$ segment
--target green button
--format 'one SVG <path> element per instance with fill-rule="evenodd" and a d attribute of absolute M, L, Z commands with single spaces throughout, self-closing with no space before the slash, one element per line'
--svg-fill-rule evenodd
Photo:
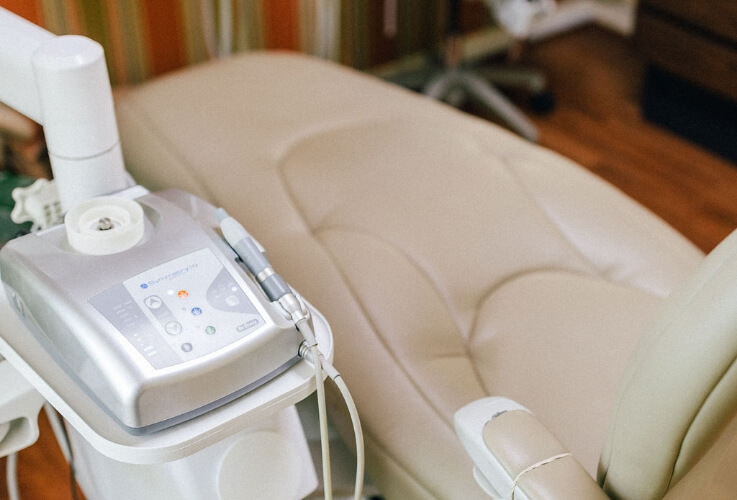
<path fill-rule="evenodd" d="M 205 332 L 209 335 L 213 335 L 216 333 L 216 329 L 214 327 L 210 326 L 208 326 L 207 328 L 206 326 Z"/>

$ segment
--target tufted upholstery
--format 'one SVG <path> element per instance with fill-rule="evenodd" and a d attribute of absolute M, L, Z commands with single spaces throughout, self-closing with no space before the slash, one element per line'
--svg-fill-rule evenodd
<path fill-rule="evenodd" d="M 180 187 L 225 207 L 260 240 L 283 275 L 327 316 L 336 337 L 336 364 L 354 394 L 366 433 L 368 473 L 388 498 L 485 498 L 471 476 L 471 463 L 453 433 L 453 413 L 467 402 L 492 394 L 512 398 L 531 408 L 594 476 L 624 363 L 661 300 L 702 261 L 700 252 L 644 209 L 568 160 L 493 126 L 430 100 L 338 66 L 296 55 L 255 53 L 189 69 L 117 95 L 119 125 L 128 167 L 137 180 L 152 189 Z M 339 428 L 347 427 L 336 407 L 333 414 Z"/>

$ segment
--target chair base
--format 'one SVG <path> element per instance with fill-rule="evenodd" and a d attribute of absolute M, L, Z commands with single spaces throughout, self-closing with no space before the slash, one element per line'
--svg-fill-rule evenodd
<path fill-rule="evenodd" d="M 521 88 L 531 93 L 531 101 L 534 111 L 542 113 L 550 112 L 554 105 L 552 95 L 547 91 L 545 75 L 534 69 L 494 66 L 470 69 L 449 65 L 431 65 L 390 76 L 387 80 L 405 87 L 415 89 L 431 97 L 457 107 L 463 106 L 469 98 L 493 113 L 509 128 L 532 142 L 538 142 L 538 130 L 526 116 L 505 96 L 493 85 Z"/>

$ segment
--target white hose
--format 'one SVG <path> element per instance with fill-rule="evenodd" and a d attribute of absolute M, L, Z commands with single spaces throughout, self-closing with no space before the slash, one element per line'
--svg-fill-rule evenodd
<path fill-rule="evenodd" d="M 8 495 L 9 500 L 20 500 L 20 494 L 17 475 L 17 463 L 18 457 L 15 452 L 7 457 L 6 472 Z"/>

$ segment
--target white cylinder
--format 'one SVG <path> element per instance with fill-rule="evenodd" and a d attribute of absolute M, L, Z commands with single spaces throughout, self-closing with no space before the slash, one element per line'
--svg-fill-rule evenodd
<path fill-rule="evenodd" d="M 41 111 L 35 83 L 35 78 L 31 60 L 32 56 L 40 45 L 54 38 L 54 35 L 15 14 L 0 8 L 0 101 L 4 103 L 35 121 L 41 123 Z"/>
<path fill-rule="evenodd" d="M 107 255 L 121 252 L 133 247 L 142 239 L 145 230 L 143 210 L 137 202 L 125 198 L 113 196 L 105 196 L 91 199 L 78 204 L 65 215 L 65 223 L 68 241 L 72 248 L 82 253 L 93 255 Z"/>
<path fill-rule="evenodd" d="M 53 169 L 64 212 L 86 198 L 117 192 L 127 187 L 110 84 L 102 46 L 85 37 L 71 35 L 57 37 L 43 43 L 34 54 L 32 61 L 36 77 L 42 120 Z M 80 165 L 80 171 L 74 171 L 75 161 Z"/>
<path fill-rule="evenodd" d="M 112 165 L 122 165 L 123 161 L 120 145 L 116 144 L 112 149 L 94 157 L 82 159 L 71 159 L 58 157 L 50 153 L 50 158 L 62 208 L 64 213 L 81 202 L 98 196 L 112 194 L 127 187 L 127 178 L 123 168 L 113 168 Z"/>
<path fill-rule="evenodd" d="M 96 42 L 85 37 L 71 35 L 53 38 L 40 46 L 33 57 L 33 64 L 36 75 L 42 111 L 42 122 L 47 132 L 46 138 L 49 149 L 54 155 L 65 158 L 87 158 L 111 149 L 119 140 L 109 80 L 105 63 L 103 48 Z"/>

